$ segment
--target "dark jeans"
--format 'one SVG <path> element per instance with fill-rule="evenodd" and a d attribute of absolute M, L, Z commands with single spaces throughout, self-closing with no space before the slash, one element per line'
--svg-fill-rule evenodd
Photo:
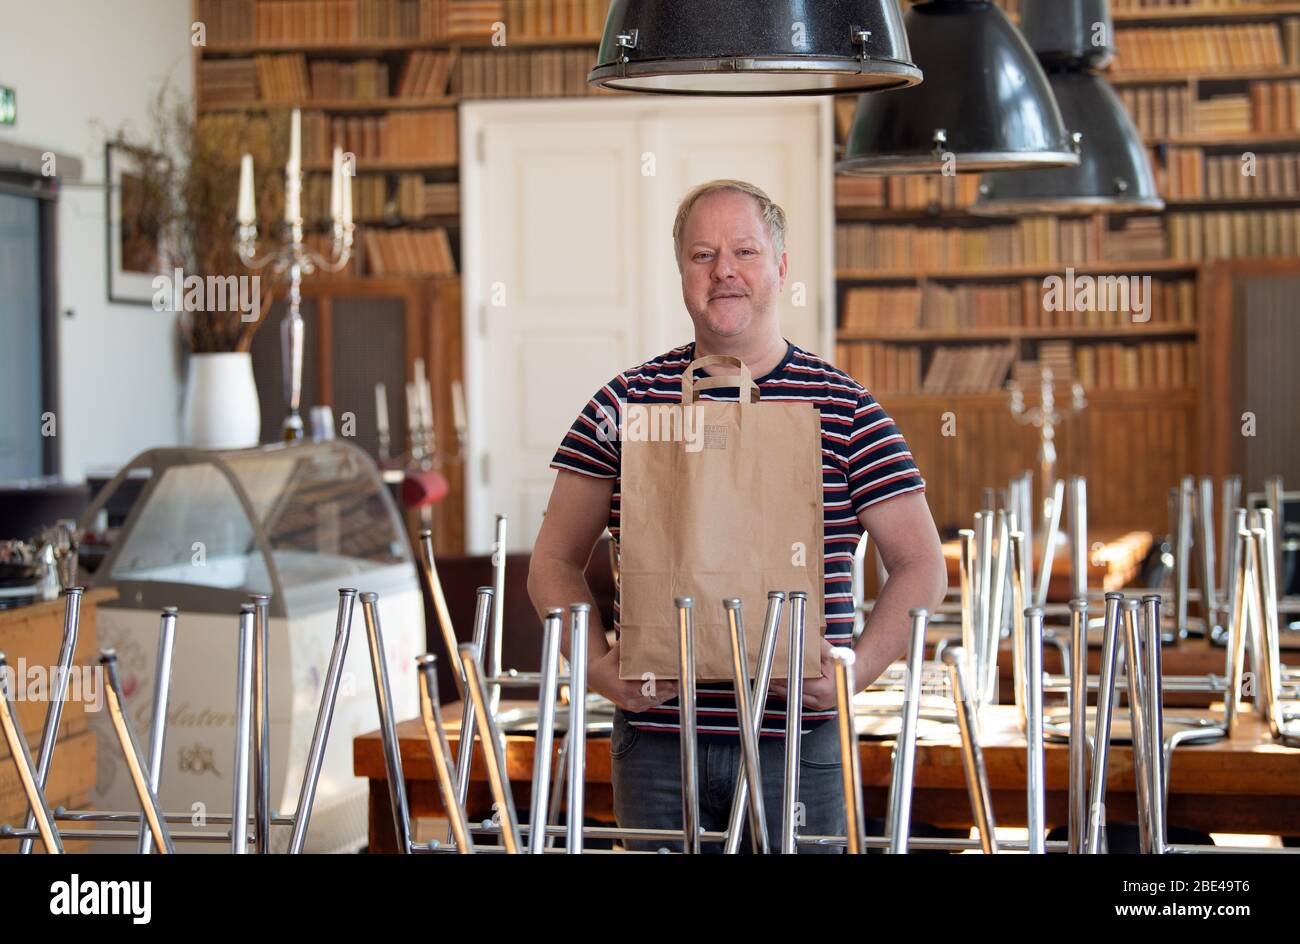
<path fill-rule="evenodd" d="M 632 727 L 621 711 L 616 711 L 611 738 L 611 758 L 614 811 L 619 827 L 682 829 L 680 742 L 677 733 Z M 846 832 L 839 747 L 834 720 L 819 724 L 801 738 L 798 796 L 803 815 L 795 820 L 798 834 L 843 836 Z M 725 831 L 737 778 L 743 766 L 739 737 L 724 739 L 715 735 L 698 738 L 700 827 L 709 831 Z M 759 747 L 766 823 L 771 850 L 779 851 L 785 746 L 785 738 L 761 737 Z M 680 852 L 681 843 L 624 840 L 625 848 L 650 852 L 663 847 Z M 802 846 L 800 852 L 843 852 L 842 847 Z M 752 851 L 747 820 L 741 851 Z M 703 852 L 722 852 L 720 843 L 703 843 Z"/>

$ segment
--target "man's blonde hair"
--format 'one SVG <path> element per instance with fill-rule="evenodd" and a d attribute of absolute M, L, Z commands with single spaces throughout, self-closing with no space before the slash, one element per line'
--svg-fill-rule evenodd
<path fill-rule="evenodd" d="M 684 197 L 679 206 L 673 228 L 673 236 L 676 256 L 680 261 L 682 234 L 689 216 L 696 203 L 710 194 L 727 191 L 743 193 L 751 197 L 757 202 L 760 215 L 766 225 L 778 258 L 785 249 L 786 216 L 782 208 L 771 199 L 761 188 L 744 181 L 728 179 L 718 179 L 697 186 Z"/>

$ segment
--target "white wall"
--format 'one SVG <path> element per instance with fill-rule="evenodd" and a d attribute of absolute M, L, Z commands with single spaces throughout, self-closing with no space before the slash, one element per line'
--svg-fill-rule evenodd
<path fill-rule="evenodd" d="M 58 222 L 59 398 L 58 425 L 62 475 L 75 481 L 84 477 L 87 466 L 121 464 L 146 447 L 177 444 L 183 383 L 172 316 L 145 306 L 108 304 L 106 291 L 105 246 L 104 140 L 125 123 L 141 138 L 150 134 L 150 104 L 165 81 L 187 99 L 192 93 L 189 1 L 172 0 L 5 0 L 0 28 L 0 84 L 17 89 L 18 123 L 0 128 L 0 140 L 73 155 L 83 160 L 83 181 L 68 183 L 60 193 Z"/>

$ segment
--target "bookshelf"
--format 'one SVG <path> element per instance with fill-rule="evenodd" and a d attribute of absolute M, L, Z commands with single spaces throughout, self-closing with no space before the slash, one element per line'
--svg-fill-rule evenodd
<path fill-rule="evenodd" d="M 837 178 L 837 361 L 875 392 L 899 424 L 930 484 L 929 501 L 941 530 L 968 525 L 986 487 L 1036 465 L 1037 431 L 1020 426 L 1010 415 L 1004 383 L 1017 374 L 1016 364 L 1043 362 L 1083 383 L 1090 407 L 1058 428 L 1059 469 L 1090 475 L 1090 503 L 1098 527 L 1166 527 L 1166 493 L 1181 475 L 1218 468 L 1210 447 L 1224 439 L 1213 383 L 1225 333 L 1223 305 L 1210 297 L 1224 267 L 1255 259 L 1300 271 L 1300 3 L 1112 0 L 1117 56 L 1107 75 L 1146 141 L 1166 208 L 1164 213 L 1137 217 L 985 218 L 971 214 L 979 178 Z M 1079 277 L 1149 276 L 1157 299 L 1152 318 L 1144 323 L 1114 320 L 1115 312 L 1042 312 L 1044 280 L 1069 268 Z M 843 95 L 836 100 L 838 142 L 842 145 L 856 101 Z M 1031 402 L 1037 398 L 1023 366 L 1019 377 Z M 1241 174 L 1245 153 L 1253 155 L 1255 175 Z M 945 417 L 956 418 L 957 435 L 944 436 Z M 998 0 L 1012 17 L 1019 13 L 1017 0 Z"/>
<path fill-rule="evenodd" d="M 271 114 L 299 108 L 303 113 L 308 231 L 324 233 L 330 149 L 336 144 L 356 157 L 357 260 L 350 277 L 392 276 L 395 271 L 370 249 L 382 243 L 417 266 L 400 272 L 442 277 L 457 272 L 460 224 L 457 186 L 459 154 L 457 107 L 465 100 L 611 94 L 587 88 L 585 79 L 603 28 L 609 0 L 193 0 L 194 19 L 205 24 L 205 43 L 195 49 L 196 110 L 202 121 L 228 122 L 232 135 Z M 437 245 L 438 252 L 415 252 L 415 245 Z"/>

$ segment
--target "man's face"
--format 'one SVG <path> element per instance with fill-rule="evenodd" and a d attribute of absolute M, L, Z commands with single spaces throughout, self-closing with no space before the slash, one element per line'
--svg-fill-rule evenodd
<path fill-rule="evenodd" d="M 783 251 L 778 258 L 756 201 L 749 195 L 733 191 L 721 191 L 707 195 L 694 205 L 681 234 L 680 264 L 684 302 L 697 328 L 725 338 L 739 336 L 776 318 L 776 301 L 783 287 L 788 257 Z"/>

